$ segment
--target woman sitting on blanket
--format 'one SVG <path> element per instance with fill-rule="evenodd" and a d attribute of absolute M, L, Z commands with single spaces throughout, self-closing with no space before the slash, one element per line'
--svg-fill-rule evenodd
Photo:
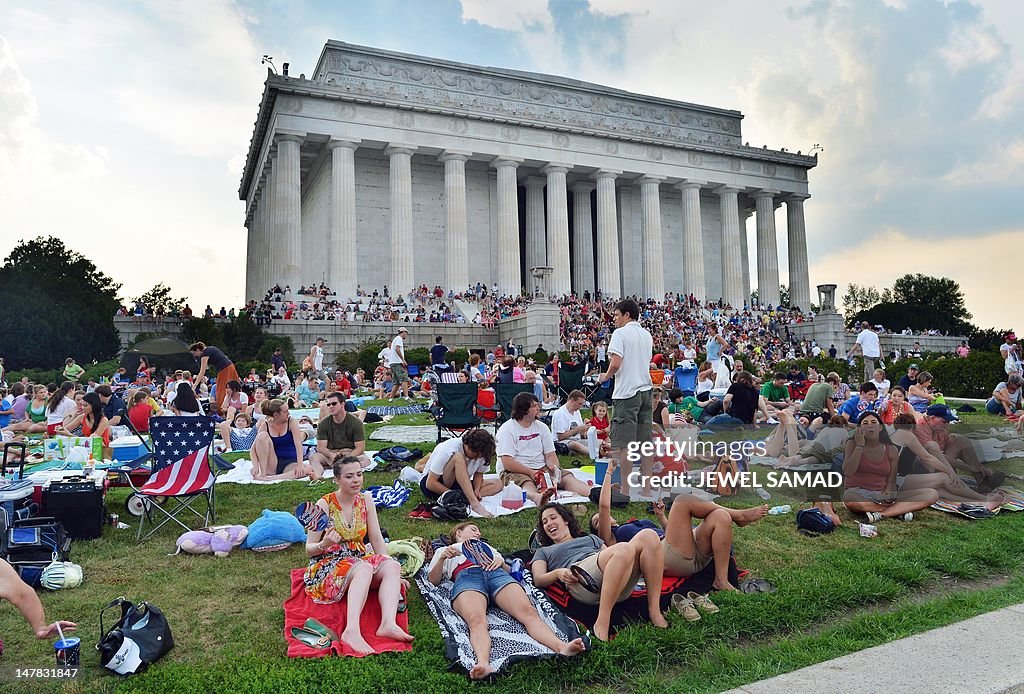
<path fill-rule="evenodd" d="M 284 479 L 297 479 L 308 476 L 312 480 L 319 479 L 321 475 L 320 467 L 304 462 L 302 443 L 304 439 L 297 420 L 290 417 L 287 403 L 279 399 L 266 401 L 263 407 L 265 417 L 256 427 L 258 431 L 251 448 L 252 472 L 254 480 L 268 481 Z"/>
<path fill-rule="evenodd" d="M 245 412 L 249 417 L 250 421 L 257 422 L 264 418 L 262 411 L 262 403 L 268 399 L 268 394 L 265 387 L 257 387 L 254 392 L 253 397 L 253 402 L 246 408 Z"/>
<path fill-rule="evenodd" d="M 345 456 L 332 464 L 337 490 L 326 495 L 317 502 L 319 509 L 328 516 L 330 522 L 326 530 L 309 530 L 305 548 L 310 560 L 304 576 L 305 593 L 317 604 L 333 604 L 347 598 L 347 621 L 340 640 L 361 656 L 375 652 L 360 632 L 360 616 L 371 588 L 377 589 L 381 612 L 381 624 L 376 633 L 377 637 L 409 642 L 414 638 L 397 624 L 397 612 L 404 582 L 401 578 L 399 563 L 388 556 L 374 504 L 370 495 L 362 492 L 363 475 L 359 457 Z"/>
<path fill-rule="evenodd" d="M 429 568 L 428 581 L 437 586 L 444 580 L 453 581 L 451 596 L 453 609 L 466 621 L 470 631 L 470 639 L 477 661 L 468 674 L 472 680 L 484 679 L 493 673 L 490 663 L 491 637 L 488 630 L 487 607 L 492 603 L 522 624 L 533 639 L 558 654 L 566 656 L 576 655 L 586 650 L 581 638 L 565 643 L 544 623 L 522 587 L 508 572 L 508 566 L 499 552 L 481 540 L 479 527 L 474 522 L 464 522 L 455 526 L 449 535 L 455 543 L 435 552 Z"/>
<path fill-rule="evenodd" d="M 995 491 L 987 495 L 971 489 L 962 479 L 941 453 L 934 455 L 928 452 L 914 433 L 917 423 L 916 417 L 911 412 L 898 415 L 894 421 L 895 432 L 890 435 L 891 442 L 898 448 L 899 470 L 897 480 L 897 489 L 902 492 L 917 489 L 933 489 L 937 491 L 940 499 L 978 504 L 994 511 L 1009 500 L 1004 493 Z"/>
<path fill-rule="evenodd" d="M 838 415 L 831 418 L 827 427 L 815 430 L 815 424 L 808 424 L 806 418 L 802 416 L 799 421 L 790 410 L 782 410 L 777 414 L 780 422 L 776 429 L 765 441 L 765 455 L 779 460 L 780 465 L 787 467 L 807 465 L 831 466 L 836 453 L 841 451 L 849 434 L 845 419 Z M 821 418 L 816 418 L 815 422 L 820 422 Z"/>
<path fill-rule="evenodd" d="M 664 512 L 665 505 L 659 501 L 653 506 L 662 529 L 654 527 L 652 522 L 645 519 L 620 525 L 611 515 L 611 493 L 613 473 L 618 461 L 610 459 L 599 499 L 599 512 L 591 517 L 591 531 L 602 539 L 608 547 L 630 541 L 645 529 L 659 535 L 664 553 L 664 575 L 682 578 L 698 573 L 714 560 L 715 574 L 713 586 L 716 590 L 737 590 L 728 580 L 729 559 L 733 540 L 733 524 L 743 527 L 764 517 L 769 509 L 767 505 L 746 509 L 731 509 L 684 494 L 675 497 L 668 518 Z M 692 524 L 693 518 L 702 519 L 695 528 Z"/>
<path fill-rule="evenodd" d="M 559 580 L 574 598 L 582 603 L 598 606 L 598 614 L 593 627 L 594 636 L 603 642 L 609 639 L 612 611 L 615 605 L 629 598 L 639 578 L 643 576 L 647 586 L 656 587 L 646 593 L 651 624 L 666 629 L 667 623 L 660 609 L 660 595 L 665 559 L 660 538 L 652 530 L 642 530 L 630 541 L 609 546 L 598 536 L 583 532 L 571 511 L 558 503 L 548 503 L 541 507 L 537 525 L 537 535 L 542 546 L 534 556 L 531 568 L 536 586 L 543 589 Z"/>
<path fill-rule="evenodd" d="M 46 432 L 46 408 L 49 395 L 47 387 L 43 385 L 36 385 L 33 389 L 32 399 L 27 403 L 25 411 L 25 419 L 19 422 L 13 423 L 3 429 L 8 432 L 41 433 Z"/>
<path fill-rule="evenodd" d="M 899 454 L 898 447 L 892 444 L 877 413 L 865 411 L 861 416 L 853 437 L 846 441 L 843 468 L 845 479 L 844 505 L 852 512 L 867 514 L 869 522 L 875 523 L 884 518 L 901 518 L 906 521 L 913 520 L 913 512 L 926 508 L 938 500 L 939 496 L 935 489 L 921 488 L 897 491 L 898 458 Z"/>

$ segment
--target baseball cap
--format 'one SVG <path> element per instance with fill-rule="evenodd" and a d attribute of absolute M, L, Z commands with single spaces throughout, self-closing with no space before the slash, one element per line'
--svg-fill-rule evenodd
<path fill-rule="evenodd" d="M 125 636 L 120 647 L 104 665 L 109 669 L 116 673 L 125 675 L 135 673 L 142 664 L 140 648 L 136 642 L 129 637 Z"/>
<path fill-rule="evenodd" d="M 920 368 L 918 364 L 917 363 L 913 363 L 909 365 L 908 370 L 911 369 L 920 370 Z"/>
<path fill-rule="evenodd" d="M 407 328 L 403 327 L 400 327 L 398 331 L 399 333 L 406 332 L 404 333 L 409 333 L 409 331 Z"/>
<path fill-rule="evenodd" d="M 1011 332 L 1006 335 L 1006 339 L 1008 339 L 1012 341 L 1016 341 L 1016 337 L 1015 333 Z"/>
<path fill-rule="evenodd" d="M 959 421 L 958 417 L 956 415 L 947 405 L 941 404 L 936 404 L 928 407 L 925 413 L 929 416 L 934 416 L 939 417 L 948 422 Z"/>

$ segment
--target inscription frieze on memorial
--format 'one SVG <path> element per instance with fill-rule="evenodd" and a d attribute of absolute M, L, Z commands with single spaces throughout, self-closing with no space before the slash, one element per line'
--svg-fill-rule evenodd
<path fill-rule="evenodd" d="M 740 146 L 740 118 L 701 112 L 695 109 L 645 102 L 641 99 L 615 96 L 508 76 L 478 75 L 466 70 L 349 54 L 335 50 L 329 52 L 315 81 L 358 99 L 497 120 L 539 125 L 548 128 L 577 130 L 606 136 L 721 146 Z"/>

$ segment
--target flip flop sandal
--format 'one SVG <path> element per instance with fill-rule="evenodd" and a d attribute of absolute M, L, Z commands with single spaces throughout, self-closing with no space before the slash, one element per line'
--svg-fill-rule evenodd
<path fill-rule="evenodd" d="M 303 628 L 331 641 L 337 641 L 339 638 L 336 632 L 314 618 L 309 618 L 305 623 Z"/>
<path fill-rule="evenodd" d="M 984 507 L 965 504 L 961 504 L 957 510 L 963 515 L 972 519 L 984 519 L 993 517 L 996 513 Z"/>
<path fill-rule="evenodd" d="M 740 591 L 747 594 L 760 593 L 769 593 L 776 592 L 776 588 L 771 582 L 766 579 L 760 578 L 754 578 L 743 581 L 739 586 Z"/>
<path fill-rule="evenodd" d="M 578 565 L 574 565 L 570 567 L 571 574 L 577 578 L 582 586 L 589 592 L 597 594 L 601 593 L 601 587 L 593 577 Z"/>
<path fill-rule="evenodd" d="M 292 637 L 308 647 L 318 650 L 324 650 L 330 647 L 332 641 L 327 637 L 303 627 L 292 627 L 290 630 Z"/>

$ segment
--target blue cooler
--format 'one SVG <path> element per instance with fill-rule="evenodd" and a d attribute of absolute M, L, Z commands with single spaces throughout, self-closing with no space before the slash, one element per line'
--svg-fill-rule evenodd
<path fill-rule="evenodd" d="M 139 437 L 135 436 L 129 436 L 116 439 L 111 444 L 112 458 L 115 462 L 126 463 L 131 462 L 141 457 L 146 454 L 148 449 Z"/>
<path fill-rule="evenodd" d="M 608 466 L 608 460 L 604 458 L 599 458 L 594 461 L 595 469 L 595 485 L 601 486 L 604 482 Z M 621 468 L 617 468 L 614 472 L 612 478 L 612 484 L 621 484 Z"/>

